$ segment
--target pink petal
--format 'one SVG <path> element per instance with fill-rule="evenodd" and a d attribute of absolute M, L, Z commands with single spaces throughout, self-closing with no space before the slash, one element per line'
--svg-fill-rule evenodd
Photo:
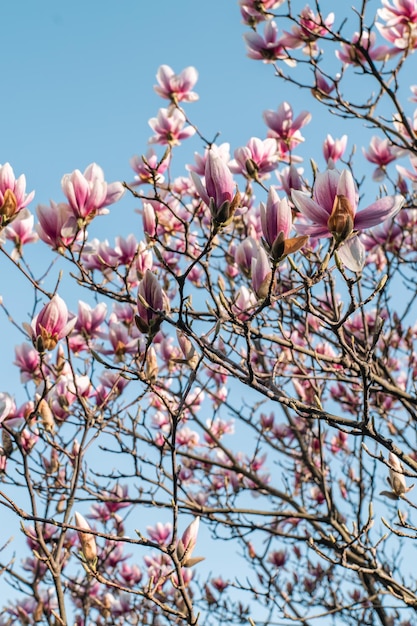
<path fill-rule="evenodd" d="M 323 226 L 327 226 L 330 213 L 324 208 L 310 197 L 308 193 L 297 190 L 292 190 L 291 196 L 294 203 L 300 212 L 306 217 L 317 224 Z"/>
<path fill-rule="evenodd" d="M 375 226 L 389 218 L 394 217 L 399 212 L 405 201 L 404 197 L 400 195 L 388 196 L 380 199 L 363 210 L 357 213 L 355 217 L 355 229 L 361 230 Z"/>
<path fill-rule="evenodd" d="M 354 272 L 359 272 L 364 268 L 366 252 L 364 247 L 358 236 L 354 236 L 349 239 L 337 250 L 337 254 L 345 267 Z"/>
<path fill-rule="evenodd" d="M 339 171 L 335 169 L 327 169 L 325 172 L 317 174 L 316 180 L 314 186 L 314 199 L 316 203 L 325 209 L 328 214 L 327 217 L 331 214 L 333 207 L 334 200 L 337 194 L 338 185 L 340 177 L 341 176 Z"/>
<path fill-rule="evenodd" d="M 339 179 L 337 187 L 337 195 L 340 195 L 344 196 L 348 199 L 349 203 L 353 210 L 354 214 L 356 213 L 357 203 L 357 196 L 356 192 L 355 185 L 352 174 L 349 170 L 343 170 Z"/>

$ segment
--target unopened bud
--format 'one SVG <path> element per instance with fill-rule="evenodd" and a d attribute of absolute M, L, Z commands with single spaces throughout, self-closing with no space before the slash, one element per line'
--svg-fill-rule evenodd
<path fill-rule="evenodd" d="M 81 545 L 81 549 L 85 560 L 89 563 L 95 563 L 97 556 L 97 550 L 96 541 L 94 535 L 90 533 L 91 529 L 89 525 L 83 516 L 77 512 L 75 514 L 75 521 L 76 525 L 80 530 L 77 531 L 79 540 Z"/>
<path fill-rule="evenodd" d="M 191 558 L 191 555 L 195 547 L 197 539 L 200 518 L 196 517 L 192 523 L 187 527 L 177 545 L 177 556 L 183 567 L 190 567 L 203 560 L 205 557 L 199 557 Z"/>
<path fill-rule="evenodd" d="M 55 422 L 54 417 L 49 405 L 45 399 L 41 399 L 38 406 L 38 412 L 41 418 L 42 424 L 44 428 L 47 432 L 53 433 L 55 429 Z"/>
<path fill-rule="evenodd" d="M 147 350 L 145 369 L 146 376 L 149 381 L 154 382 L 158 374 L 158 366 L 156 354 L 155 350 L 152 346 Z"/>
<path fill-rule="evenodd" d="M 337 195 L 334 201 L 332 212 L 327 223 L 329 230 L 333 235 L 335 239 L 339 242 L 346 240 L 348 236 L 352 233 L 354 226 L 354 214 L 348 198 L 342 195 Z"/>
<path fill-rule="evenodd" d="M 0 220 L 2 225 L 5 225 L 10 222 L 15 215 L 17 211 L 17 203 L 16 198 L 14 194 L 11 189 L 6 189 L 3 196 L 3 203 L 0 207 Z"/>

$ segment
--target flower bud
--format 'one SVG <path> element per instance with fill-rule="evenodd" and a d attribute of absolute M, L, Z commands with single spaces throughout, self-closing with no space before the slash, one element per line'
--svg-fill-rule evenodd
<path fill-rule="evenodd" d="M 17 201 L 15 195 L 11 189 L 6 189 L 4 193 L 2 206 L 1 204 L 0 209 L 0 224 L 5 225 L 11 221 L 17 212 Z"/>
<path fill-rule="evenodd" d="M 337 195 L 335 198 L 331 214 L 327 223 L 329 230 L 332 234 L 337 242 L 341 242 L 347 239 L 352 232 L 354 227 L 354 221 L 355 217 L 354 212 L 347 197 L 342 195 Z"/>
<path fill-rule="evenodd" d="M 31 334 L 33 343 L 39 352 L 53 350 L 56 346 L 59 340 L 68 335 L 74 327 L 76 323 L 76 317 L 68 322 L 68 310 L 64 301 L 56 294 L 43 308 L 37 316 L 32 321 L 31 325 L 24 324 L 25 329 Z"/>
<path fill-rule="evenodd" d="M 139 330 L 144 333 L 149 333 L 153 336 L 157 333 L 165 313 L 170 311 L 169 301 L 167 296 L 160 285 L 157 278 L 153 272 L 148 269 L 145 273 L 144 278 L 139 282 L 137 305 L 138 309 L 138 313 L 135 317 L 136 324 Z"/>
<path fill-rule="evenodd" d="M 183 567 L 190 567 L 204 559 L 202 557 L 190 558 L 196 544 L 200 518 L 196 517 L 192 523 L 187 527 L 177 545 L 177 556 Z"/>
<path fill-rule="evenodd" d="M 38 405 L 38 412 L 41 418 L 42 424 L 44 428 L 47 432 L 53 433 L 55 428 L 55 421 L 51 410 L 48 404 L 45 399 L 41 399 Z"/>
<path fill-rule="evenodd" d="M 97 557 L 97 550 L 96 541 L 94 535 L 89 532 L 91 529 L 89 525 L 83 516 L 77 512 L 75 514 L 75 522 L 77 527 L 82 530 L 77 531 L 79 540 L 81 545 L 81 549 L 85 560 L 89 563 L 94 563 Z"/>

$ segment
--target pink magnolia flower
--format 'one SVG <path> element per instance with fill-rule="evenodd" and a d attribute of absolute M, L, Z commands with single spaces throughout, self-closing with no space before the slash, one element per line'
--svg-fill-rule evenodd
<path fill-rule="evenodd" d="M 293 26 L 290 33 L 284 32 L 283 39 L 287 47 L 294 48 L 303 47 L 305 52 L 309 54 L 318 52 L 318 47 L 316 41 L 319 38 L 327 35 L 333 24 L 334 20 L 334 13 L 331 13 L 323 20 L 319 14 L 315 15 L 311 8 L 307 5 L 300 13 L 297 24 Z"/>
<path fill-rule="evenodd" d="M 292 195 L 293 201 L 297 208 L 310 223 L 296 224 L 297 231 L 303 234 L 318 238 L 325 237 L 334 237 L 338 248 L 338 254 L 344 264 L 353 271 L 360 271 L 363 267 L 365 260 L 365 252 L 364 247 L 354 232 L 372 227 L 397 214 L 404 202 L 404 197 L 399 195 L 383 197 L 361 211 L 357 213 L 358 198 L 353 178 L 349 170 L 339 171 L 335 169 L 328 169 L 323 173 L 317 173 L 312 199 L 307 192 L 293 190 Z"/>
<path fill-rule="evenodd" d="M 35 194 L 34 190 L 28 194 L 25 193 L 26 189 L 26 179 L 24 175 L 19 176 L 16 180 L 11 164 L 7 163 L 0 166 L 0 226 L 4 226 L 15 218 L 18 212 L 25 208 L 32 200 Z"/>
<path fill-rule="evenodd" d="M 176 548 L 177 556 L 181 563 L 185 567 L 190 567 L 204 559 L 201 557 L 190 558 L 193 552 L 197 542 L 200 517 L 196 517 L 191 524 L 187 527 L 178 543 Z"/>
<path fill-rule="evenodd" d="M 248 56 L 255 60 L 261 60 L 265 63 L 270 63 L 279 60 L 284 60 L 289 66 L 296 66 L 296 61 L 290 58 L 286 49 L 286 44 L 278 36 L 278 27 L 274 21 L 268 21 L 264 27 L 264 34 L 262 37 L 257 31 L 252 31 L 244 34 L 244 38 L 246 43 Z"/>
<path fill-rule="evenodd" d="M 252 26 L 258 22 L 268 19 L 273 15 L 270 12 L 283 4 L 285 0 L 239 0 L 240 9 L 245 22 Z"/>
<path fill-rule="evenodd" d="M 330 95 L 334 90 L 336 86 L 336 83 L 334 79 L 331 79 L 331 82 L 328 81 L 322 73 L 322 72 L 316 69 L 314 73 L 315 82 L 315 86 L 313 90 L 313 94 L 316 98 L 320 100 Z M 340 77 L 339 73 L 336 78 Z"/>
<path fill-rule="evenodd" d="M 186 120 L 183 113 L 177 109 L 172 110 L 164 108 L 160 108 L 156 117 L 152 118 L 148 122 L 155 135 L 149 139 L 149 143 L 156 143 L 164 145 L 180 145 L 181 140 L 187 139 L 195 134 L 195 129 L 191 125 L 185 126 Z"/>
<path fill-rule="evenodd" d="M 21 256 L 23 245 L 35 242 L 38 240 L 38 234 L 33 230 L 34 222 L 34 216 L 26 209 L 22 209 L 17 215 L 15 220 L 6 227 L 5 232 L 6 238 L 14 242 L 15 248 L 12 254 L 13 259 L 14 258 Z"/>
<path fill-rule="evenodd" d="M 53 350 L 56 346 L 59 340 L 68 335 L 72 330 L 77 322 L 76 317 L 68 321 L 68 310 L 64 301 L 57 293 L 43 308 L 37 316 L 32 321 L 31 325 L 25 324 L 25 328 L 31 335 L 33 343 L 39 352 Z"/>
<path fill-rule="evenodd" d="M 146 333 L 156 334 L 163 319 L 164 313 L 168 313 L 170 309 L 169 301 L 167 296 L 160 285 L 157 278 L 153 272 L 148 269 L 139 284 L 138 291 L 137 307 L 138 313 L 135 317 L 137 327 L 141 332 Z"/>
<path fill-rule="evenodd" d="M 284 190 L 287 195 L 290 202 L 291 202 L 291 191 L 294 189 L 302 190 L 303 186 L 303 182 L 301 177 L 303 173 L 303 168 L 297 168 L 293 165 L 283 168 L 281 171 L 277 172 L 277 177 L 279 181 L 280 185 L 280 189 Z"/>
<path fill-rule="evenodd" d="M 376 136 L 373 136 L 370 142 L 368 151 L 363 148 L 363 153 L 367 160 L 378 165 L 373 174 L 373 180 L 379 181 L 384 179 L 386 170 L 386 166 L 397 158 L 399 154 L 399 150 L 392 146 L 387 138 L 382 139 Z"/>
<path fill-rule="evenodd" d="M 171 539 L 172 533 L 172 524 L 168 522 L 164 524 L 157 522 L 155 526 L 148 526 L 146 530 L 151 540 L 161 545 L 167 545 Z"/>
<path fill-rule="evenodd" d="M 312 115 L 308 112 L 303 110 L 294 120 L 292 106 L 287 102 L 283 102 L 278 108 L 276 112 L 271 110 L 264 111 L 263 116 L 265 122 L 269 129 L 268 136 L 276 139 L 284 152 L 292 151 L 299 143 L 305 141 L 300 132 L 301 128 L 310 122 Z"/>
<path fill-rule="evenodd" d="M 100 241 L 97 237 L 88 242 L 83 248 L 82 259 L 85 268 L 91 270 L 96 269 L 100 271 L 108 278 L 111 276 L 112 272 L 118 265 L 118 256 L 116 251 L 112 248 L 107 240 Z"/>
<path fill-rule="evenodd" d="M 257 305 L 257 301 L 255 296 L 253 292 L 248 289 L 244 284 L 239 289 L 237 293 L 231 308 L 233 313 L 236 317 L 238 319 L 242 321 L 246 321 L 254 311 Z M 212 441 L 211 437 L 209 441 Z"/>
<path fill-rule="evenodd" d="M 56 203 L 51 201 L 50 206 L 42 205 L 37 206 L 36 211 L 39 222 L 36 226 L 37 232 L 41 240 L 51 246 L 53 250 L 64 253 L 64 249 L 70 246 L 76 239 L 79 230 L 77 226 L 73 211 L 69 205 L 65 203 Z"/>
<path fill-rule="evenodd" d="M 292 219 L 292 212 L 287 199 L 285 198 L 281 200 L 273 187 L 268 190 L 267 204 L 260 203 L 260 212 L 264 246 L 274 261 L 278 262 L 288 255 L 300 249 L 307 242 L 307 236 L 303 236 L 290 238 L 290 234 L 293 226 Z"/>
<path fill-rule="evenodd" d="M 70 174 L 65 174 L 62 179 L 61 184 L 63 191 L 67 198 L 74 215 L 77 219 L 80 218 L 88 224 L 95 216 L 109 213 L 105 207 L 118 201 L 123 195 L 125 190 L 120 182 L 116 182 L 108 184 L 104 179 L 104 174 L 102 169 L 97 164 L 91 163 L 82 174 L 78 169 Z"/>
<path fill-rule="evenodd" d="M 259 247 L 257 254 L 252 260 L 251 275 L 252 273 L 252 287 L 258 298 L 266 298 L 269 290 L 272 274 L 272 272 L 269 259 L 265 251 L 262 247 Z"/>
<path fill-rule="evenodd" d="M 229 224 L 233 218 L 235 211 L 239 204 L 240 200 L 240 195 L 236 188 L 230 169 L 219 154 L 215 146 L 212 147 L 207 156 L 205 167 L 205 186 L 195 172 L 191 172 L 191 176 L 196 188 L 198 194 L 209 209 L 216 227 L 225 226 Z"/>
<path fill-rule="evenodd" d="M 394 46 L 393 53 L 396 53 L 403 50 L 409 50 L 414 51 L 417 47 L 417 24 L 405 23 L 399 23 L 395 26 L 387 27 L 376 22 L 376 26 L 382 36 Z"/>
<path fill-rule="evenodd" d="M 158 70 L 156 77 L 159 84 L 154 86 L 154 90 L 158 95 L 175 103 L 182 101 L 191 102 L 197 101 L 199 97 L 195 92 L 191 91 L 198 79 L 198 71 L 193 67 L 188 67 L 183 70 L 177 76 L 169 65 L 161 65 Z"/>
<path fill-rule="evenodd" d="M 282 568 L 285 564 L 288 558 L 287 552 L 283 550 L 279 550 L 277 551 L 273 551 L 269 553 L 267 561 L 277 568 Z"/>
<path fill-rule="evenodd" d="M 252 237 L 246 237 L 236 248 L 234 254 L 234 259 L 239 268 L 246 276 L 250 276 L 252 265 L 252 260 L 256 257 L 258 252 L 259 246 L 256 240 Z"/>
<path fill-rule="evenodd" d="M 211 148 L 206 148 L 203 155 L 194 152 L 195 164 L 186 166 L 186 169 L 194 172 L 200 176 L 204 176 L 207 158 L 211 151 Z M 216 146 L 217 154 L 221 157 L 224 162 L 228 163 L 230 160 L 230 144 L 226 142 Z"/>
<path fill-rule="evenodd" d="M 154 150 L 150 148 L 146 155 L 139 156 L 135 155 L 130 161 L 130 165 L 136 174 L 133 184 L 135 186 L 147 183 L 162 183 L 164 180 L 163 174 L 169 166 L 171 158 L 171 155 L 165 153 L 161 159 L 158 158 Z"/>
<path fill-rule="evenodd" d="M 235 159 L 229 163 L 229 167 L 232 173 L 241 174 L 247 178 L 251 178 L 255 180 L 263 180 L 269 177 L 269 172 L 275 170 L 280 156 L 277 152 L 276 141 L 272 138 L 268 138 L 264 140 L 253 137 L 249 141 L 246 146 L 236 149 L 234 153 Z"/>
<path fill-rule="evenodd" d="M 114 316 L 110 316 L 109 323 L 108 339 L 111 345 L 111 349 L 108 353 L 114 356 L 118 361 L 122 361 L 125 354 L 136 354 L 138 350 L 138 337 L 132 336 L 127 328 L 116 320 Z"/>
<path fill-rule="evenodd" d="M 119 573 L 122 579 L 123 584 L 133 588 L 139 584 L 143 576 L 143 575 L 140 569 L 136 564 L 130 565 L 123 563 L 119 569 Z M 126 615 L 128 611 L 121 611 L 120 615 Z"/>
<path fill-rule="evenodd" d="M 329 134 L 328 134 L 323 144 L 323 152 L 324 158 L 327 163 L 330 159 L 334 162 L 340 159 L 343 155 L 345 151 L 348 139 L 347 135 L 343 135 L 340 139 L 335 139 Z"/>
<path fill-rule="evenodd" d="M 38 383 L 41 379 L 40 362 L 40 356 L 38 351 L 29 343 L 24 343 L 15 347 L 15 359 L 14 363 L 19 369 L 21 382 L 27 382 L 32 380 Z"/>
<path fill-rule="evenodd" d="M 378 17 L 385 21 L 387 26 L 394 26 L 401 23 L 417 24 L 417 5 L 415 0 L 393 0 L 392 6 L 389 2 L 389 0 L 382 0 L 383 8 L 378 9 L 377 12 Z"/>
<path fill-rule="evenodd" d="M 392 6 L 388 0 L 382 0 L 383 8 L 377 10 L 377 16 L 386 23 L 384 24 L 377 22 L 376 26 L 382 36 L 399 50 L 417 49 L 417 5 L 415 0 L 393 0 Z"/>
<path fill-rule="evenodd" d="M 376 36 L 374 32 L 363 31 L 361 34 L 357 32 L 353 34 L 351 43 L 341 43 L 341 49 L 335 52 L 337 57 L 342 63 L 349 65 L 367 65 L 367 60 L 364 54 L 359 48 L 363 48 L 373 61 L 385 61 L 398 51 L 396 50 L 384 45 L 375 47 Z"/>
<path fill-rule="evenodd" d="M 107 311 L 107 307 L 105 303 L 99 303 L 94 309 L 88 304 L 82 301 L 78 301 L 78 312 L 74 329 L 86 338 L 103 337 L 104 335 L 101 329 L 101 325 L 105 319 Z"/>

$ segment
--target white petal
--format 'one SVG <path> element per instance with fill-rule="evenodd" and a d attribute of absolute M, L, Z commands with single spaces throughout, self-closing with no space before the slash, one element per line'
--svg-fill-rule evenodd
<path fill-rule="evenodd" d="M 343 264 L 348 269 L 354 272 L 359 272 L 363 269 L 365 262 L 365 249 L 358 236 L 353 236 L 348 240 L 338 249 L 336 254 L 338 255 Z"/>

